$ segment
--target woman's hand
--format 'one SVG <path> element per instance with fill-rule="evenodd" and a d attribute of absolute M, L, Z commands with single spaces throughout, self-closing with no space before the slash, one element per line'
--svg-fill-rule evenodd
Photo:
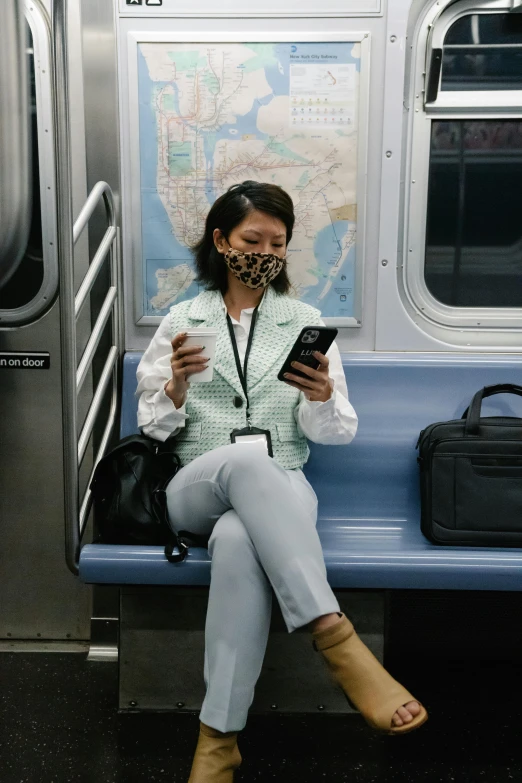
<path fill-rule="evenodd" d="M 329 362 L 328 358 L 320 352 L 316 351 L 312 354 L 320 363 L 319 369 L 314 369 L 298 362 L 292 362 L 292 367 L 306 374 L 309 377 L 305 378 L 289 373 L 285 373 L 286 382 L 290 385 L 304 393 L 306 398 L 311 401 L 316 401 L 325 402 L 331 398 L 332 392 L 332 387 L 328 372 Z"/>
<path fill-rule="evenodd" d="M 171 361 L 172 377 L 165 386 L 165 393 L 173 402 L 176 408 L 180 408 L 185 403 L 187 391 L 190 385 L 187 379 L 193 374 L 201 372 L 207 368 L 208 357 L 200 356 L 203 346 L 182 347 L 186 337 L 186 333 L 180 333 L 175 336 L 171 342 L 173 351 L 171 357 Z"/>

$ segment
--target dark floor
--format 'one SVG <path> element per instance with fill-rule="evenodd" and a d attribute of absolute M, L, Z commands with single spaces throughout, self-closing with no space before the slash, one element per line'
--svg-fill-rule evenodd
<path fill-rule="evenodd" d="M 261 781 L 316 783 L 323 781 L 426 783 L 501 783 L 522 780 L 522 663 L 517 655 L 508 656 L 502 643 L 497 657 L 490 623 L 483 623 L 482 636 L 486 643 L 471 639 L 475 654 L 462 658 L 462 647 L 442 655 L 436 645 L 392 650 L 388 657 L 388 666 L 426 704 L 431 714 L 429 723 L 413 735 L 401 737 L 379 737 L 356 716 L 344 718 L 318 715 L 308 717 L 252 716 L 239 744 L 245 761 L 237 777 L 238 783 Z M 132 783 L 136 781 L 187 782 L 198 725 L 196 716 L 172 715 L 117 714 L 117 665 L 87 663 L 83 654 L 1 653 L 0 658 L 0 712 L 1 730 L 0 777 L 1 783 Z"/>

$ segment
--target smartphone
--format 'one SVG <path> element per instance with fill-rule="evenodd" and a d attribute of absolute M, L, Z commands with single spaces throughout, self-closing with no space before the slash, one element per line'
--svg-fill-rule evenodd
<path fill-rule="evenodd" d="M 285 381 L 284 374 L 288 372 L 301 377 L 307 377 L 304 373 L 292 367 L 291 363 L 296 361 L 316 369 L 319 367 L 319 361 L 313 356 L 313 352 L 318 351 L 325 355 L 338 334 L 338 329 L 324 326 L 308 326 L 303 328 L 299 336 L 293 346 L 277 376 L 279 380 Z"/>

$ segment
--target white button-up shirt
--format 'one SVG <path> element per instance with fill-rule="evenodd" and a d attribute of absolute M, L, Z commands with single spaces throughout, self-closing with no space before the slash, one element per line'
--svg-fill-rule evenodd
<path fill-rule="evenodd" d="M 161 441 L 179 432 L 188 417 L 185 405 L 178 409 L 164 391 L 164 387 L 171 377 L 170 361 L 172 352 L 170 326 L 170 316 L 166 315 L 144 354 L 137 370 L 139 403 L 138 408 L 138 424 L 143 433 Z M 340 445 L 349 443 L 355 435 L 358 422 L 357 416 L 348 398 L 348 391 L 339 350 L 335 341 L 326 354 L 329 360 L 329 375 L 332 388 L 332 396 L 327 402 L 309 401 L 301 392 L 301 399 L 295 411 L 296 421 L 306 437 L 313 442 L 321 444 Z M 245 356 L 254 308 L 249 308 L 241 311 L 239 322 L 231 317 L 239 355 L 243 364 Z"/>

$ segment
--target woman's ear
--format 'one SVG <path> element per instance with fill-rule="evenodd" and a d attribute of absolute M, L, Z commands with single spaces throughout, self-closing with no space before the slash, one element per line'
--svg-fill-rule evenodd
<path fill-rule="evenodd" d="M 214 244 L 218 252 L 222 254 L 226 253 L 228 249 L 228 243 L 220 229 L 216 228 L 213 232 L 213 238 Z"/>

